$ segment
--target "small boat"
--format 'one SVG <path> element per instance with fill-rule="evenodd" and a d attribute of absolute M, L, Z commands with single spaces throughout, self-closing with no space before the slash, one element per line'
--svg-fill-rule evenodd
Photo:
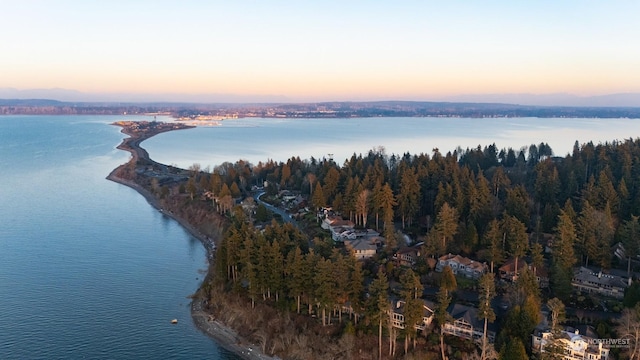
<path fill-rule="evenodd" d="M 172 320 L 171 321 L 172 324 L 177 324 L 178 322 L 178 320 L 176 319 L 174 319 Z"/>

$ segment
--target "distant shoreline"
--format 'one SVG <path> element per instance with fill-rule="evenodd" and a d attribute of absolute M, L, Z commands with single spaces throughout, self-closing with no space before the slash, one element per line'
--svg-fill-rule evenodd
<path fill-rule="evenodd" d="M 170 116 L 177 119 L 194 119 L 199 116 L 214 118 L 314 118 L 429 117 L 498 118 L 532 117 L 537 118 L 627 118 L 640 119 L 640 106 L 604 106 L 595 101 L 578 106 L 550 105 L 520 105 L 512 103 L 486 102 L 424 101 L 339 101 L 300 103 L 186 103 L 172 102 L 150 103 L 66 102 L 43 99 L 0 99 L 0 115 L 153 115 Z"/>
<path fill-rule="evenodd" d="M 165 129 L 140 136 L 130 131 L 122 123 L 113 123 L 112 125 L 120 126 L 122 134 L 129 135 L 116 148 L 129 152 L 132 157 L 128 162 L 117 167 L 108 175 L 106 179 L 131 188 L 135 190 L 145 198 L 150 205 L 176 221 L 194 237 L 200 241 L 206 250 L 209 269 L 203 283 L 207 282 L 213 259 L 213 255 L 215 248 L 214 240 L 201 233 L 186 220 L 162 208 L 157 198 L 145 188 L 134 181 L 125 179 L 117 175 L 123 168 L 134 165 L 141 159 L 152 162 L 146 150 L 140 147 L 141 142 L 163 132 L 172 131 L 178 129 Z M 207 313 L 203 311 L 205 299 L 200 294 L 200 287 L 192 297 L 190 308 L 192 320 L 197 328 L 215 341 L 219 346 L 228 350 L 245 359 L 272 359 L 261 353 L 259 348 L 249 344 L 243 339 L 239 338 L 235 332 L 218 321 L 211 319 Z M 193 128 L 191 126 L 186 126 L 179 129 Z"/>

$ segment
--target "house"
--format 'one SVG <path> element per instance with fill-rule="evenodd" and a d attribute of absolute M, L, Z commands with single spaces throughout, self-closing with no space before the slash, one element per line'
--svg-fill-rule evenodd
<path fill-rule="evenodd" d="M 367 259 L 372 257 L 376 254 L 378 247 L 375 241 L 371 241 L 370 239 L 359 238 L 354 240 L 345 240 L 344 243 L 346 248 L 359 260 Z"/>
<path fill-rule="evenodd" d="M 414 246 L 412 247 L 404 247 L 399 249 L 393 256 L 394 261 L 401 266 L 411 267 L 415 264 L 416 260 L 420 255 L 420 246 Z"/>
<path fill-rule="evenodd" d="M 515 258 L 513 258 L 508 260 L 505 264 L 498 269 L 498 274 L 499 278 L 506 281 L 513 282 L 517 280 Z M 517 266 L 518 268 L 517 274 L 521 273 L 524 269 L 529 267 L 525 260 L 519 257 Z"/>
<path fill-rule="evenodd" d="M 391 323 L 394 328 L 405 329 L 404 308 L 406 302 L 401 300 L 393 301 L 390 311 Z M 433 320 L 435 312 L 435 303 L 425 300 L 421 300 L 423 303 L 423 318 L 421 323 L 414 325 L 417 330 L 423 331 L 429 327 Z"/>
<path fill-rule="evenodd" d="M 620 299 L 624 297 L 624 290 L 631 284 L 631 278 L 626 278 L 616 275 L 605 274 L 601 271 L 595 272 L 585 267 L 579 267 L 574 270 L 574 275 L 571 283 L 575 290 L 587 293 L 593 293 Z"/>
<path fill-rule="evenodd" d="M 609 356 L 609 344 L 605 341 L 601 341 L 591 327 L 582 326 L 582 331 L 576 328 L 572 328 L 568 327 L 560 332 L 557 344 L 563 349 L 563 360 L 581 360 L 585 359 L 594 360 L 608 360 Z M 546 330 L 536 329 L 532 337 L 532 351 L 535 353 L 544 353 L 547 345 L 550 344 L 553 337 L 551 330 L 547 328 Z M 625 339 L 606 339 L 609 340 L 615 340 L 626 341 Z"/>
<path fill-rule="evenodd" d="M 354 223 L 348 220 L 344 220 L 341 216 L 331 215 L 327 215 L 323 220 L 321 226 L 322 228 L 326 230 L 330 230 L 331 227 L 348 227 L 352 228 L 356 225 Z"/>
<path fill-rule="evenodd" d="M 449 255 L 444 255 L 439 258 L 435 270 L 438 272 L 442 272 L 445 266 L 450 266 L 454 274 L 458 275 L 459 274 L 472 279 L 479 279 L 483 274 L 487 272 L 488 268 L 486 263 L 481 263 L 459 255 L 447 254 Z"/>
<path fill-rule="evenodd" d="M 452 318 L 443 325 L 443 332 L 447 334 L 481 343 L 484 333 L 484 320 L 478 319 L 478 310 L 475 308 L 454 303 L 446 310 Z M 487 323 L 487 336 L 488 342 L 493 343 L 495 339 L 496 332 L 495 323 Z"/>
<path fill-rule="evenodd" d="M 535 275 L 539 285 L 542 289 L 548 287 L 549 283 L 549 279 L 547 270 L 543 267 L 538 268 L 534 268 L 532 265 L 527 263 L 524 259 L 520 258 L 518 261 L 518 274 L 520 274 L 526 267 Z M 498 275 L 500 279 L 510 282 L 517 280 L 515 269 L 515 258 L 513 258 L 508 260 L 505 264 L 498 269 Z"/>

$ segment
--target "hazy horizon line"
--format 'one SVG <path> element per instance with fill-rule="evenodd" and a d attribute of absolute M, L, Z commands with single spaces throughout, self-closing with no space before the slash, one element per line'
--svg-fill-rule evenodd
<path fill-rule="evenodd" d="M 293 104 L 339 102 L 368 102 L 391 101 L 426 102 L 485 103 L 507 104 L 531 106 L 626 107 L 640 107 L 640 93 L 617 93 L 598 95 L 578 95 L 567 93 L 545 93 L 541 94 L 527 93 L 502 93 L 468 94 L 430 96 L 410 96 L 388 97 L 371 96 L 333 97 L 324 96 L 320 97 L 298 98 L 281 95 L 206 93 L 105 93 L 87 92 L 71 89 L 58 88 L 20 89 L 6 87 L 0 89 L 0 98 L 22 100 L 46 99 L 64 102 L 123 103 L 180 103 L 203 104 L 219 103 L 232 104 Z"/>

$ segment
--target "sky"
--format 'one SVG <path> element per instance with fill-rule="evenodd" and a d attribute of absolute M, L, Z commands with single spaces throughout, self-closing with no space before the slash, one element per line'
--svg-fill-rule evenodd
<path fill-rule="evenodd" d="M 102 95 L 143 96 L 164 100 L 171 96 L 196 99 L 208 94 L 234 96 L 238 99 L 285 99 L 291 101 L 364 100 L 434 100 L 470 94 L 569 94 L 584 96 L 640 92 L 640 21 L 640 2 L 632 0 L 548 0 L 526 1 L 500 0 L 466 1 L 348 0 L 298 1 L 93 0 L 0 0 L 0 87 L 20 90 L 57 88 Z"/>

